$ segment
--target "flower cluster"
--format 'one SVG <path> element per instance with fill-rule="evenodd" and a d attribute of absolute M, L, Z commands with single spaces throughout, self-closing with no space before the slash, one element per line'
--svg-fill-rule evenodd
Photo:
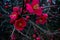
<path fill-rule="evenodd" d="M 60 30 L 59 26 L 60 26 L 59 22 L 60 24 L 60 8 L 59 4 L 60 6 L 60 1 L 58 0 L 0 0 L 0 40 L 57 40 L 55 39 L 59 40 L 60 35 L 59 37 Z M 56 37 L 58 38 L 55 38 Z"/>
<path fill-rule="evenodd" d="M 10 15 L 9 18 L 10 16 L 10 23 L 14 25 L 15 29 L 18 30 L 22 31 L 26 25 L 26 22 L 24 18 L 19 18 L 20 12 L 22 11 L 19 11 L 19 7 L 13 7 L 13 11 Z M 22 10 L 21 8 L 20 10 Z"/>
<path fill-rule="evenodd" d="M 32 0 L 32 3 L 31 4 L 29 3 L 30 2 L 30 0 L 26 1 L 26 0 L 23 1 L 25 2 L 25 6 L 26 6 L 25 11 L 23 11 L 23 14 L 24 14 L 24 12 L 26 11 L 26 12 L 28 12 L 29 14 L 31 14 L 31 15 L 33 14 L 36 15 L 36 24 L 41 24 L 41 25 L 44 25 L 47 22 L 48 14 L 47 13 L 43 13 L 43 9 L 39 6 L 39 0 Z M 18 30 L 22 31 L 26 27 L 27 22 L 29 18 L 29 16 L 26 16 L 26 18 L 24 19 L 24 18 L 19 18 L 20 15 L 21 15 L 21 12 L 22 12 L 23 8 L 20 7 L 18 6 L 17 7 L 13 7 L 13 12 L 10 14 L 9 18 L 10 17 L 10 23 L 15 25 L 14 26 Z M 25 19 L 27 19 L 25 20 Z M 27 20 L 27 21 L 26 20 Z"/>

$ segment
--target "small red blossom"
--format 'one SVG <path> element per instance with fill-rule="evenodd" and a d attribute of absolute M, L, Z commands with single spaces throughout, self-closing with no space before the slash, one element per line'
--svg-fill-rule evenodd
<path fill-rule="evenodd" d="M 18 18 L 18 13 L 14 12 L 12 12 L 10 16 L 10 19 L 15 20 Z"/>
<path fill-rule="evenodd" d="M 41 40 L 40 37 L 37 37 L 36 40 Z"/>
<path fill-rule="evenodd" d="M 12 12 L 9 17 L 10 17 L 10 23 L 13 24 L 14 22 L 18 17 L 18 13 L 14 12 Z"/>
<path fill-rule="evenodd" d="M 34 11 L 31 5 L 30 4 L 26 4 L 26 8 L 29 13 L 32 14 Z"/>
<path fill-rule="evenodd" d="M 24 30 L 25 26 L 26 28 L 26 22 L 24 18 L 19 18 L 21 19 L 16 20 L 14 24 L 14 26 L 16 29 L 21 31 Z"/>
<path fill-rule="evenodd" d="M 27 3 L 26 4 L 26 8 L 29 13 L 32 14 L 34 13 L 35 14 L 38 16 L 41 16 L 42 12 L 43 9 L 40 7 L 39 6 L 39 1 L 37 0 L 33 0 L 31 4 Z"/>
<path fill-rule="evenodd" d="M 6 9 L 10 7 L 7 5 L 4 6 L 5 10 Z"/>
<path fill-rule="evenodd" d="M 32 38 L 36 38 L 37 37 L 36 34 L 31 35 L 34 37 Z"/>
<path fill-rule="evenodd" d="M 44 25 L 47 21 L 48 15 L 47 14 L 43 14 L 43 15 L 39 17 L 36 21 L 37 24 L 41 24 Z"/>
<path fill-rule="evenodd" d="M 48 14 L 46 13 L 43 14 L 44 18 L 48 18 Z"/>
<path fill-rule="evenodd" d="M 19 7 L 13 7 L 13 12 L 18 12 L 19 11 Z"/>
<path fill-rule="evenodd" d="M 37 3 L 32 3 L 31 5 L 33 9 L 38 9 L 39 8 L 39 4 Z"/>
<path fill-rule="evenodd" d="M 42 14 L 42 9 L 40 8 L 35 10 L 34 9 L 34 13 L 38 16 L 41 16 Z"/>
<path fill-rule="evenodd" d="M 33 2 L 32 3 L 31 5 L 34 11 L 34 12 L 37 16 L 41 16 L 42 12 L 42 8 L 38 6 L 40 5 L 38 4 L 39 2 L 37 0 Z"/>
<path fill-rule="evenodd" d="M 31 16 L 26 16 L 26 19 L 29 19 L 30 17 Z"/>
<path fill-rule="evenodd" d="M 28 22 L 30 18 L 31 17 L 27 15 L 26 18 L 27 23 Z"/>

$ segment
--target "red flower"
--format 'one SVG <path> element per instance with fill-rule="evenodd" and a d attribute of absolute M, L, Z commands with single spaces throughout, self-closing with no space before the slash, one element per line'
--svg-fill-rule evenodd
<path fill-rule="evenodd" d="M 34 11 L 34 12 L 37 16 L 41 16 L 42 12 L 42 8 L 40 7 L 39 6 L 39 1 L 35 0 L 36 1 L 33 0 L 32 5 L 31 5 Z"/>
<path fill-rule="evenodd" d="M 19 7 L 13 7 L 13 12 L 18 12 L 19 11 Z"/>
<path fill-rule="evenodd" d="M 27 3 L 26 6 L 27 12 L 28 10 L 31 15 L 34 11 L 31 5 Z"/>
<path fill-rule="evenodd" d="M 39 7 L 39 5 L 37 1 L 34 1 L 34 3 L 33 1 L 31 5 L 33 9 L 38 9 Z"/>
<path fill-rule="evenodd" d="M 41 40 L 40 37 L 37 37 L 36 40 Z"/>
<path fill-rule="evenodd" d="M 25 26 L 26 28 L 26 22 L 24 18 L 19 18 L 21 19 L 16 20 L 14 25 L 16 29 L 21 31 L 24 30 Z"/>
<path fill-rule="evenodd" d="M 12 20 L 16 20 L 18 17 L 18 13 L 14 12 L 13 11 L 11 15 L 10 16 L 10 17 Z"/>
<path fill-rule="evenodd" d="M 39 17 L 36 21 L 37 24 L 41 24 L 44 25 L 47 21 L 48 15 L 47 14 L 43 14 L 43 15 Z"/>
<path fill-rule="evenodd" d="M 13 13 L 9 16 L 10 18 L 10 23 L 12 23 L 13 25 L 14 21 L 18 18 L 18 13 L 14 12 L 11 12 Z"/>
<path fill-rule="evenodd" d="M 37 37 L 36 34 L 31 35 L 34 37 L 32 38 L 36 38 Z"/>
<path fill-rule="evenodd" d="M 29 21 L 30 17 L 31 16 L 26 16 L 26 21 Z"/>
<path fill-rule="evenodd" d="M 48 14 L 46 13 L 43 14 L 44 18 L 48 18 Z"/>
<path fill-rule="evenodd" d="M 4 6 L 5 10 L 6 9 L 10 7 L 7 5 Z"/>
<path fill-rule="evenodd" d="M 26 19 L 29 19 L 30 17 L 31 16 L 26 16 Z"/>
<path fill-rule="evenodd" d="M 26 8 L 28 12 L 29 10 L 30 15 L 31 14 L 35 13 L 38 17 L 39 16 L 42 14 L 42 8 L 38 6 L 40 5 L 36 3 L 32 3 L 32 5 L 28 4 L 26 4 Z"/>
<path fill-rule="evenodd" d="M 30 14 L 34 13 L 35 14 L 38 16 L 41 16 L 42 12 L 43 9 L 40 7 L 39 6 L 39 0 L 32 0 L 32 3 L 31 4 L 27 3 L 26 2 L 26 6 L 27 12 L 28 10 Z"/>
<path fill-rule="evenodd" d="M 17 12 L 20 16 L 21 11 L 22 13 L 22 8 L 20 8 L 17 6 L 18 7 L 13 7 L 13 12 Z"/>
<path fill-rule="evenodd" d="M 39 8 L 35 10 L 34 11 L 34 12 L 37 16 L 41 16 L 42 14 L 42 10 L 43 9 Z"/>

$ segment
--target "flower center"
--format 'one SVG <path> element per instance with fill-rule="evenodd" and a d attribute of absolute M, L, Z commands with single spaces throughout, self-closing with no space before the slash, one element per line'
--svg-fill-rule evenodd
<path fill-rule="evenodd" d="M 42 22 L 42 19 L 39 19 L 40 22 Z"/>
<path fill-rule="evenodd" d="M 16 14 L 15 14 L 11 16 L 16 16 Z"/>
<path fill-rule="evenodd" d="M 19 23 L 19 26 L 23 25 L 21 24 L 23 23 Z"/>
<path fill-rule="evenodd" d="M 34 5 L 33 9 L 38 9 L 39 7 L 39 5 L 37 4 L 35 5 Z"/>

